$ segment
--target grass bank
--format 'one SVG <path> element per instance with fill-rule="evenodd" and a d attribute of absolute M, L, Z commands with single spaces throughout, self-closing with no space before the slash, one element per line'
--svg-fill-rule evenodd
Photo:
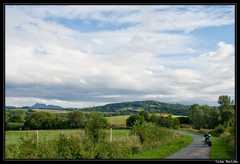
<path fill-rule="evenodd" d="M 233 159 L 233 151 L 232 147 L 231 147 L 227 144 L 223 138 L 219 137 L 212 137 L 212 145 L 210 153 L 210 159 L 216 160 L 220 159 L 222 160 L 229 159 Z"/>
<path fill-rule="evenodd" d="M 187 136 L 181 136 L 170 142 L 167 142 L 162 144 L 158 147 L 153 149 L 148 150 L 144 150 L 138 153 L 131 156 L 130 158 L 135 159 L 163 159 L 172 154 L 176 152 L 182 148 L 185 147 L 192 142 L 192 138 L 193 137 L 185 135 Z"/>

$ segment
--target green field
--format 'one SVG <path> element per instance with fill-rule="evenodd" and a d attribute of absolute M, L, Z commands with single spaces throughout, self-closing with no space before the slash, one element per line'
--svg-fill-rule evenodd
<path fill-rule="evenodd" d="M 109 123 L 114 126 L 117 127 L 126 127 L 126 121 L 129 116 L 130 115 L 126 115 L 122 116 L 118 116 L 106 117 Z"/>
<path fill-rule="evenodd" d="M 62 110 L 48 109 L 33 109 L 33 111 L 41 111 L 55 113 L 67 113 L 72 111 L 66 110 Z"/>

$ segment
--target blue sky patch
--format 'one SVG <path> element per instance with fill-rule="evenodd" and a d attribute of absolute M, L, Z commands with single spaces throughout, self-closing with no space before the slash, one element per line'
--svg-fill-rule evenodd
<path fill-rule="evenodd" d="M 44 19 L 47 21 L 52 21 L 62 25 L 68 28 L 82 32 L 88 32 L 107 31 L 112 31 L 124 29 L 135 26 L 138 24 L 136 23 L 130 23 L 128 22 L 124 23 L 112 22 L 102 21 L 90 19 L 70 19 L 59 17 L 48 17 Z"/>

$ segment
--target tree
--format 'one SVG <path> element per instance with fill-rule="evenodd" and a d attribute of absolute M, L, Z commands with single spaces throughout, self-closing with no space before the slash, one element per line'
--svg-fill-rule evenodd
<path fill-rule="evenodd" d="M 86 122 L 86 118 L 84 114 L 82 112 L 74 111 L 75 112 L 70 112 L 68 115 L 68 123 L 71 128 L 84 128 Z"/>
<path fill-rule="evenodd" d="M 231 106 L 232 104 L 233 106 L 233 101 L 232 101 L 230 96 L 224 95 L 220 96 L 219 95 L 218 103 L 220 104 L 220 108 L 227 108 Z"/>
<path fill-rule="evenodd" d="M 150 121 L 150 118 L 149 113 L 143 110 L 144 111 L 140 111 L 139 114 L 139 115 L 143 117 L 145 121 Z"/>
<path fill-rule="evenodd" d="M 204 122 L 203 117 L 203 112 L 200 108 L 200 105 L 196 104 L 195 104 L 191 106 L 190 109 L 191 113 L 190 111 L 190 118 L 192 122 L 193 126 L 193 128 L 200 129 L 203 125 Z"/>
<path fill-rule="evenodd" d="M 154 113 L 155 114 L 151 114 L 150 119 L 151 122 L 156 123 L 158 122 L 158 116 Z"/>
<path fill-rule="evenodd" d="M 234 109 L 233 111 L 234 107 L 233 100 L 231 100 L 231 97 L 226 95 L 221 95 L 223 96 L 219 96 L 218 102 L 220 105 L 219 107 L 220 111 L 220 115 L 221 119 L 220 122 L 226 126 L 230 125 L 228 124 L 232 122 L 233 122 L 234 118 Z"/>
<path fill-rule="evenodd" d="M 101 137 L 103 134 L 102 129 L 107 127 L 108 126 L 107 119 L 100 113 L 93 112 L 89 114 L 88 117 L 85 128 L 85 133 L 88 137 L 93 143 L 96 143 L 100 141 Z"/>
<path fill-rule="evenodd" d="M 26 112 L 22 110 L 11 110 L 10 112 L 9 110 L 9 114 L 8 121 L 11 122 L 24 122 L 26 117 Z"/>
<path fill-rule="evenodd" d="M 55 114 L 48 112 L 44 112 L 40 111 L 42 112 L 33 112 L 29 115 L 24 124 L 24 128 L 27 129 L 53 129 L 55 127 L 56 121 L 55 123 L 56 114 Z"/>
<path fill-rule="evenodd" d="M 144 121 L 144 116 L 142 115 L 131 115 L 131 117 L 130 115 L 126 121 L 127 127 L 131 128 L 132 127 L 138 122 L 140 124 L 142 124 Z"/>

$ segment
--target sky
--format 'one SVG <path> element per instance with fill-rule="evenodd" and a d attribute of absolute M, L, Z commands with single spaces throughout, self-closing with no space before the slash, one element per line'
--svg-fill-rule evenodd
<path fill-rule="evenodd" d="M 229 95 L 234 100 L 235 84 L 235 36 L 234 32 L 235 22 L 235 8 L 231 5 L 139 5 L 56 5 L 5 5 L 5 86 L 5 105 L 25 106 L 40 103 L 59 105 L 65 107 L 86 107 L 126 101 L 153 100 L 171 103 L 192 104 L 196 103 L 201 104 L 216 105 L 219 95 Z"/>

